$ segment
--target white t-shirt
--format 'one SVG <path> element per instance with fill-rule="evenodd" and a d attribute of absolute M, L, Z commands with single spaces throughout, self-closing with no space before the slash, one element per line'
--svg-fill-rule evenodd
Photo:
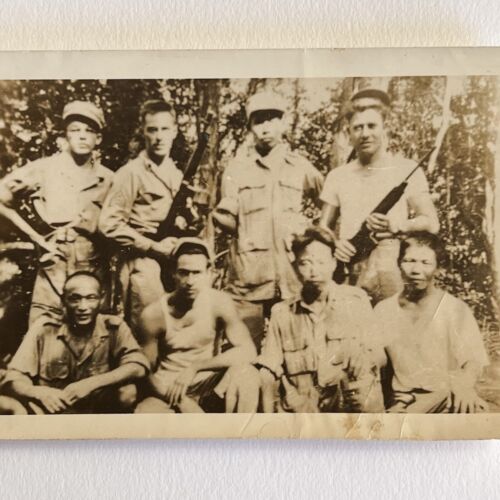
<path fill-rule="evenodd" d="M 350 239 L 356 234 L 365 220 L 385 196 L 396 186 L 400 184 L 416 165 L 415 161 L 387 154 L 374 165 L 367 167 L 362 165 L 357 159 L 333 170 L 327 175 L 320 199 L 325 202 L 340 209 L 340 218 L 339 239 Z M 423 171 L 419 168 L 410 178 L 405 192 L 399 201 L 388 213 L 389 217 L 396 223 L 407 220 L 410 214 L 412 198 L 421 194 L 429 192 L 429 187 Z"/>
<path fill-rule="evenodd" d="M 445 292 L 435 308 L 426 312 L 414 324 L 399 304 L 399 296 L 395 295 L 379 303 L 375 308 L 375 314 L 379 323 L 381 339 L 394 368 L 393 390 L 407 392 L 417 388 L 431 391 L 448 390 L 450 374 L 468 362 L 476 362 L 482 367 L 489 363 L 478 325 L 469 307 L 461 300 Z"/>

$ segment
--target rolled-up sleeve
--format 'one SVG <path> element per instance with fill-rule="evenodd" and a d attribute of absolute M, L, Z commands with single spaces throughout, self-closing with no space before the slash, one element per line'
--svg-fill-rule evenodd
<path fill-rule="evenodd" d="M 0 199 L 7 204 L 15 197 L 19 196 L 30 195 L 38 191 L 40 184 L 41 171 L 43 167 L 43 163 L 41 160 L 37 160 L 14 170 L 1 179 L 0 184 Z"/>
<path fill-rule="evenodd" d="M 122 322 L 119 326 L 116 332 L 116 340 L 114 343 L 112 355 L 117 365 L 121 366 L 130 363 L 135 363 L 141 365 L 146 369 L 146 373 L 149 373 L 150 369 L 150 365 L 137 342 L 133 336 L 130 329 L 126 323 Z"/>
<path fill-rule="evenodd" d="M 121 246 L 127 248 L 134 248 L 146 252 L 150 249 L 154 242 L 149 238 L 141 234 L 129 224 L 130 217 L 137 194 L 132 173 L 129 169 L 124 168 L 116 173 L 109 191 L 102 208 L 99 220 L 99 231 L 106 237 L 115 241 Z"/>
<path fill-rule="evenodd" d="M 28 331 L 11 361 L 8 366 L 8 369 L 4 381 L 6 383 L 21 378 L 28 377 L 32 380 L 35 380 L 39 374 L 40 359 L 39 358 L 39 336 L 35 327 L 36 323 L 35 323 L 32 328 Z"/>

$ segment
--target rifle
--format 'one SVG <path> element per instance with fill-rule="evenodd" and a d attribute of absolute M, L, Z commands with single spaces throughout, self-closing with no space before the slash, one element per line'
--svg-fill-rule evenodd
<path fill-rule="evenodd" d="M 149 236 L 156 241 L 160 241 L 168 236 L 179 236 L 181 231 L 176 229 L 175 222 L 176 218 L 186 207 L 186 202 L 189 196 L 193 195 L 193 189 L 191 185 L 193 178 L 196 173 L 203 156 L 209 140 L 209 135 L 207 131 L 213 118 L 212 114 L 208 114 L 205 120 L 200 123 L 200 131 L 196 148 L 192 155 L 184 172 L 183 178 L 179 189 L 175 195 L 168 213 L 166 217 L 159 225 L 156 233 Z"/>
<path fill-rule="evenodd" d="M 352 238 L 348 240 L 356 249 L 356 253 L 351 259 L 349 263 L 338 261 L 333 277 L 337 283 L 343 283 L 348 273 L 345 266 L 350 266 L 364 259 L 369 256 L 378 243 L 374 238 L 372 233 L 368 227 L 365 220 L 356 234 Z M 413 175 L 417 171 L 433 152 L 435 148 L 431 148 L 400 184 L 394 187 L 380 202 L 372 211 L 370 215 L 376 213 L 382 214 L 386 215 L 402 197 L 408 185 L 409 180 Z"/>

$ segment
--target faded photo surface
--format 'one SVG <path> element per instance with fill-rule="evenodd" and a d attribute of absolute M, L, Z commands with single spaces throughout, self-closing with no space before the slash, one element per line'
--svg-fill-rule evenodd
<path fill-rule="evenodd" d="M 499 77 L 479 75 L 399 76 L 395 65 L 394 76 L 307 78 L 161 78 L 155 79 L 1 80 L 0 92 L 0 414 L 11 416 L 82 414 L 181 414 L 187 421 L 192 413 L 299 414 L 492 414 L 500 412 L 500 344 L 498 291 L 496 174 L 499 170 Z"/>

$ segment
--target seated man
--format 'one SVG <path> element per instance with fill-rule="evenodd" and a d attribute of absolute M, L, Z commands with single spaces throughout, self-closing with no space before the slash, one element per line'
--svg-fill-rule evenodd
<path fill-rule="evenodd" d="M 436 287 L 434 278 L 445 257 L 444 250 L 438 236 L 425 232 L 411 233 L 402 243 L 398 263 L 404 283 L 404 291 L 379 303 L 374 310 L 382 328 L 383 341 L 394 372 L 392 383 L 393 399 L 389 412 L 428 413 L 444 412 L 457 413 L 471 413 L 487 410 L 487 405 L 476 393 L 474 387 L 484 366 L 488 364 L 488 359 L 477 323 L 470 309 L 463 301 Z"/>
<path fill-rule="evenodd" d="M 41 316 L 30 328 L 9 365 L 4 385 L 9 394 L 23 402 L 30 411 L 36 413 L 94 413 L 132 410 L 135 403 L 135 386 L 130 383 L 144 376 L 149 372 L 149 364 L 126 324 L 119 317 L 98 314 L 102 296 L 101 283 L 96 275 L 87 271 L 78 271 L 69 276 L 64 284 L 63 302 L 66 317 L 62 323 L 49 317 Z"/>
<path fill-rule="evenodd" d="M 300 296 L 277 304 L 272 309 L 269 328 L 257 364 L 261 372 L 264 412 L 272 412 L 277 409 L 292 412 L 384 412 L 378 365 L 383 359 L 383 353 L 376 353 L 372 329 L 374 316 L 367 294 L 361 289 L 346 285 L 338 285 L 331 279 L 336 266 L 334 238 L 330 230 L 314 227 L 306 230 L 304 235 L 296 237 L 291 245 L 295 258 L 295 268 L 302 285 Z M 281 397 L 276 409 L 276 385 L 279 381 Z"/>
<path fill-rule="evenodd" d="M 258 374 L 250 364 L 256 356 L 256 350 L 246 327 L 239 317 L 232 299 L 224 292 L 212 289 L 210 285 L 210 251 L 204 242 L 196 238 L 180 238 L 172 253 L 174 271 L 175 289 L 144 309 L 140 321 L 139 337 L 142 338 L 144 352 L 156 371 L 150 378 L 152 394 L 137 406 L 136 413 L 202 412 L 205 401 L 216 395 L 225 399 L 225 412 L 255 412 L 257 408 L 259 387 Z M 221 326 L 230 347 L 220 349 L 218 330 Z"/>

